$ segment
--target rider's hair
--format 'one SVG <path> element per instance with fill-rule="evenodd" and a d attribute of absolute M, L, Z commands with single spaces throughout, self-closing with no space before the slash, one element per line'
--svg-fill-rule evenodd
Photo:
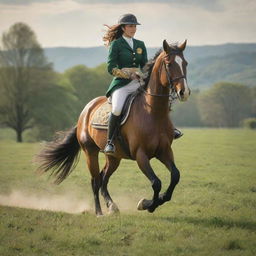
<path fill-rule="evenodd" d="M 122 27 L 124 27 L 124 25 L 120 24 L 112 25 L 114 26 L 109 26 L 105 24 L 104 25 L 109 28 L 108 29 L 106 33 L 103 37 L 103 41 L 106 43 L 103 43 L 107 46 L 109 46 L 112 41 L 121 37 L 123 33 Z"/>

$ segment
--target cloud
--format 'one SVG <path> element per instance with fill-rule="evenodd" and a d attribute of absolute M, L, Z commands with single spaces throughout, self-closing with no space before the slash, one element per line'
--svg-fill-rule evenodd
<path fill-rule="evenodd" d="M 75 2 L 82 4 L 113 4 L 117 5 L 124 4 L 130 4 L 143 3 L 147 4 L 148 3 L 158 3 L 173 4 L 177 4 L 185 6 L 196 6 L 210 10 L 218 10 L 223 6 L 219 3 L 224 0 L 181 0 L 183 1 L 177 0 L 72 0 Z M 60 1 L 62 0 L 0 0 L 0 3 L 8 5 L 26 5 L 38 3 L 46 3 Z"/>
<path fill-rule="evenodd" d="M 130 4 L 143 3 L 145 4 L 156 3 L 162 4 L 162 3 L 167 4 L 174 5 L 172 4 L 183 6 L 196 6 L 204 9 L 213 10 L 218 10 L 222 9 L 222 6 L 221 1 L 225 1 L 223 0 L 174 0 L 92 0 L 94 1 L 88 0 L 73 0 L 75 1 L 82 4 L 89 4 L 87 3 L 94 4 L 114 4 L 118 5 L 123 4 Z"/>
<path fill-rule="evenodd" d="M 256 1 L 248 0 L 216 0 L 212 1 L 192 0 L 177 1 L 179 0 L 145 3 L 141 1 L 136 3 L 129 3 L 129 0 L 124 1 L 127 3 L 111 4 L 103 0 L 91 3 L 87 3 L 81 0 L 60 0 L 58 1 L 35 1 L 28 5 L 5 5 L 0 3 L 0 34 L 5 31 L 13 24 L 21 21 L 27 23 L 36 32 L 39 42 L 44 46 L 75 46 L 85 47 L 103 45 L 102 38 L 104 29 L 103 24 L 111 25 L 116 24 L 119 17 L 125 13 L 134 13 L 138 19 L 142 26 L 138 26 L 136 37 L 144 41 L 147 46 L 160 46 L 163 39 L 167 39 L 169 42 L 188 40 L 189 45 L 218 44 L 230 42 L 255 42 L 256 40 L 254 29 L 256 25 L 256 20 L 254 17 L 256 9 Z"/>
<path fill-rule="evenodd" d="M 0 4 L 13 5 L 28 5 L 34 3 L 46 3 L 60 1 L 62 0 L 0 0 Z"/>
<path fill-rule="evenodd" d="M 90 5 L 99 4 L 109 4 L 113 5 L 134 4 L 142 3 L 147 4 L 156 3 L 163 4 L 176 5 L 186 7 L 192 6 L 210 11 L 225 11 L 226 9 L 225 7 L 227 2 L 228 6 L 234 4 L 234 2 L 237 2 L 236 0 L 181 0 L 127 0 L 71 0 L 74 2 L 81 4 L 92 4 Z M 27 5 L 39 3 L 43 3 L 46 4 L 52 2 L 64 2 L 64 0 L 0 0 L 0 4 L 11 5 Z M 249 4 L 255 0 L 242 0 L 238 2 L 243 4 L 243 5 L 247 5 L 249 2 Z"/>

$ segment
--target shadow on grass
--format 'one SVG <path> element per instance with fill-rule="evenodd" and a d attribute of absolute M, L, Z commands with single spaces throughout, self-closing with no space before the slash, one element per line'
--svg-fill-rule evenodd
<path fill-rule="evenodd" d="M 218 217 L 206 218 L 208 219 L 193 217 L 163 217 L 160 219 L 173 223 L 179 223 L 181 222 L 208 227 L 212 227 L 231 228 L 238 228 L 250 230 L 256 231 L 256 222 L 244 221 L 239 221 L 226 219 Z"/>

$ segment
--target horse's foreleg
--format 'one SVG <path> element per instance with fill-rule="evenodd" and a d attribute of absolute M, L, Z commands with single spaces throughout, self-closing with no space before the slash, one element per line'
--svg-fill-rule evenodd
<path fill-rule="evenodd" d="M 118 159 L 111 156 L 106 156 L 106 164 L 101 173 L 102 173 L 102 180 L 101 193 L 104 198 L 104 199 L 109 210 L 109 213 L 114 213 L 119 212 L 119 210 L 117 206 L 113 201 L 109 193 L 107 188 L 108 182 L 110 177 L 118 167 L 121 159 Z"/>
<path fill-rule="evenodd" d="M 145 175 L 150 181 L 154 192 L 152 200 L 150 200 L 142 199 L 138 204 L 138 210 L 147 210 L 150 212 L 154 212 L 154 211 L 159 205 L 159 194 L 161 190 L 161 183 L 160 179 L 156 176 L 150 164 L 149 159 L 143 151 L 138 151 L 136 155 L 136 160 L 138 164 L 139 167 Z"/>
<path fill-rule="evenodd" d="M 159 159 L 167 168 L 170 171 L 171 175 L 171 180 L 169 185 L 167 189 L 164 193 L 159 196 L 159 205 L 161 205 L 166 202 L 171 200 L 173 192 L 175 188 L 179 181 L 180 177 L 180 172 L 176 166 L 173 159 L 172 152 L 170 152 L 170 157 L 164 158 L 159 158 Z"/>

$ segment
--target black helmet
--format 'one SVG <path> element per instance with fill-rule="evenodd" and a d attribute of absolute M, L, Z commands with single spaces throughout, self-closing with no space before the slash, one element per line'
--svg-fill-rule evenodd
<path fill-rule="evenodd" d="M 132 14 L 125 14 L 121 16 L 118 21 L 118 24 L 127 25 L 125 24 L 141 25 L 141 24 L 137 22 L 137 18 Z"/>

